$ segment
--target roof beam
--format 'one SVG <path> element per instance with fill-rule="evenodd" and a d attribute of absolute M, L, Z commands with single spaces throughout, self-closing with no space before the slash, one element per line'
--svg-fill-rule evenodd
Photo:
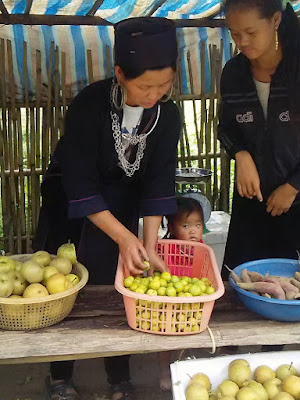
<path fill-rule="evenodd" d="M 103 4 L 104 0 L 96 0 L 92 7 L 90 9 L 86 14 L 88 16 L 94 16 L 96 12 L 101 6 Z"/>
<path fill-rule="evenodd" d="M 0 0 L 0 10 L 2 14 L 8 15 L 8 12 L 2 0 Z"/>
<path fill-rule="evenodd" d="M 0 0 L 0 10 L 3 14 L 0 14 L 0 24 L 7 25 L 21 24 L 26 25 L 47 25 L 51 26 L 56 25 L 76 25 L 113 26 L 114 24 L 106 20 L 96 16 L 83 16 L 61 15 L 45 15 L 23 14 L 8 14 L 7 10 L 3 4 L 4 3 Z M 211 27 L 209 28 L 226 27 L 225 19 L 200 18 L 198 19 L 174 19 L 175 26 L 179 28 L 188 27 Z M 300 15 L 298 17 L 300 21 Z"/>
<path fill-rule="evenodd" d="M 96 16 L 88 16 L 66 15 L 53 15 L 19 14 L 0 14 L 0 24 L 9 25 L 19 24 L 28 25 L 47 25 L 51 26 L 56 25 L 92 25 L 96 26 L 103 25 L 108 26 L 113 24 L 106 20 Z"/>
<path fill-rule="evenodd" d="M 0 24 L 9 25 L 17 24 L 30 25 L 76 25 L 113 26 L 113 23 L 110 22 L 97 16 L 88 16 L 66 15 L 46 15 L 24 14 L 10 14 L 0 14 Z M 177 19 L 173 20 L 176 27 L 225 27 L 225 19 L 220 19 L 202 18 L 200 19 Z"/>
<path fill-rule="evenodd" d="M 29 14 L 32 6 L 33 0 L 27 0 L 26 3 L 26 7 L 24 13 L 25 14 Z"/>
<path fill-rule="evenodd" d="M 156 5 L 153 6 L 151 10 L 147 13 L 146 14 L 145 16 L 152 16 L 164 3 L 168 0 L 159 0 Z"/>

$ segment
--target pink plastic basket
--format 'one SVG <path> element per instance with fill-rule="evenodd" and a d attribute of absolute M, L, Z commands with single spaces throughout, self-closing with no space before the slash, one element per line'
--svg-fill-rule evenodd
<path fill-rule="evenodd" d="M 178 335 L 195 334 L 204 331 L 207 327 L 213 308 L 215 300 L 221 297 L 224 293 L 224 287 L 216 261 L 213 250 L 205 244 L 187 241 L 173 240 L 159 240 L 157 246 L 158 254 L 164 259 L 165 263 L 169 266 L 171 274 L 181 276 L 197 277 L 198 278 L 207 277 L 215 289 L 215 293 L 203 296 L 185 297 L 152 296 L 145 294 L 135 293 L 124 287 L 123 280 L 129 275 L 129 271 L 125 268 L 122 260 L 120 256 L 115 281 L 115 287 L 123 296 L 127 320 L 130 327 L 140 331 L 164 335 Z"/>

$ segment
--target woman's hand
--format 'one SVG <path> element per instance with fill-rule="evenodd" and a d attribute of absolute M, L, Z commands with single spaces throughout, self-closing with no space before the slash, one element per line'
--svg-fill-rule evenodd
<path fill-rule="evenodd" d="M 133 234 L 129 231 L 128 231 L 117 240 L 117 243 L 119 247 L 119 251 L 125 265 L 125 266 L 129 271 L 131 275 L 135 275 L 142 274 L 145 268 L 144 260 L 150 261 L 148 255 L 145 249 L 139 239 Z"/>
<path fill-rule="evenodd" d="M 158 232 L 160 224 L 161 224 L 162 216 L 146 216 L 143 220 L 143 237 L 145 248 L 149 257 L 150 267 L 149 274 L 152 275 L 154 270 L 157 270 L 162 272 L 168 270 L 168 268 L 161 257 L 157 254 L 156 249 L 156 245 L 158 236 Z"/>
<path fill-rule="evenodd" d="M 167 271 L 169 271 L 169 269 L 161 257 L 157 254 L 155 250 L 151 251 L 148 250 L 147 253 L 149 257 L 149 261 L 150 265 L 149 275 L 153 275 L 153 271 L 157 270 L 158 271 L 162 272 Z"/>
<path fill-rule="evenodd" d="M 146 251 L 139 239 L 117 220 L 108 210 L 106 210 L 88 216 L 91 222 L 95 224 L 100 229 L 107 234 L 110 238 L 116 242 L 119 248 L 119 251 L 125 265 L 128 269 L 131 275 L 142 274 L 145 267 L 144 261 L 149 259 Z"/>
<path fill-rule="evenodd" d="M 290 208 L 295 199 L 296 195 L 298 194 L 298 190 L 289 184 L 287 183 L 280 186 L 272 192 L 267 201 L 267 212 L 274 216 L 279 216 L 283 213 L 286 213 Z"/>
<path fill-rule="evenodd" d="M 251 199 L 256 196 L 259 201 L 262 201 L 263 199 L 260 188 L 260 180 L 257 169 L 252 157 L 248 151 L 241 151 L 235 154 L 237 169 L 237 190 L 241 197 L 245 197 Z"/>

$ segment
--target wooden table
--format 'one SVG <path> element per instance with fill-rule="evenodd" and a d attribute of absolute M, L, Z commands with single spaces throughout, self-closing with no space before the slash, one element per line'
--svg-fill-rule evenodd
<path fill-rule="evenodd" d="M 31 331 L 0 331 L 0 364 L 29 363 L 64 360 L 93 358 L 126 354 L 142 353 L 191 348 L 212 348 L 212 341 L 207 330 L 199 334 L 180 336 L 166 336 L 137 332 L 128 327 L 123 306 L 122 296 L 111 286 L 87 286 L 80 294 L 71 314 L 62 322 L 47 328 Z M 217 347 L 233 345 L 254 345 L 261 344 L 268 345 L 291 344 L 300 344 L 300 323 L 284 323 L 267 320 L 245 309 L 235 297 L 230 288 L 226 284 L 226 294 L 216 302 L 209 325 L 213 333 Z"/>

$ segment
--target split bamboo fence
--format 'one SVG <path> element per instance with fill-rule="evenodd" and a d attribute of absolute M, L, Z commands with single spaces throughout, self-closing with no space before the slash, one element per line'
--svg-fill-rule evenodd
<path fill-rule="evenodd" d="M 36 229 L 41 202 L 40 193 L 40 184 L 44 173 L 48 165 L 50 156 L 64 130 L 64 116 L 72 96 L 66 85 L 66 54 L 62 52 L 52 43 L 50 50 L 50 60 L 47 71 L 42 71 L 41 52 L 36 50 L 35 101 L 30 100 L 28 85 L 27 45 L 24 41 L 23 73 L 25 89 L 25 96 L 22 102 L 16 99 L 12 49 L 10 40 L 0 39 L 0 145 L 1 193 L 0 248 L 9 253 L 31 253 L 31 245 Z M 211 79 L 210 92 L 206 94 L 204 76 L 205 47 L 203 43 L 201 55 L 201 81 L 202 93 L 194 93 L 192 70 L 189 52 L 186 54 L 192 95 L 183 95 L 179 61 L 174 99 L 180 110 L 183 122 L 183 127 L 178 148 L 178 167 L 192 166 L 211 169 L 213 173 L 210 181 L 200 188 L 211 202 L 213 209 L 228 211 L 230 198 L 232 165 L 217 141 L 217 109 L 219 98 L 219 85 L 222 66 L 222 41 L 219 47 L 213 44 L 209 50 Z M 90 84 L 94 79 L 91 51 L 87 50 L 86 55 Z M 48 88 L 42 84 L 42 73 L 48 73 Z M 110 62 L 110 49 L 107 47 L 107 62 Z"/>

